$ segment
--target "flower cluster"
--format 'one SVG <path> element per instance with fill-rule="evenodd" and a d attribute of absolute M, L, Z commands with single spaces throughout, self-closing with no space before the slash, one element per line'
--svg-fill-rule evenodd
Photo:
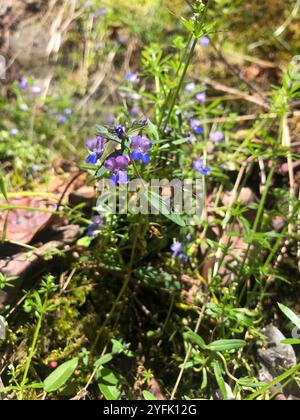
<path fill-rule="evenodd" d="M 131 137 L 128 137 L 125 126 L 121 125 L 117 125 L 113 129 L 118 138 L 122 140 L 131 141 L 131 154 L 130 152 L 122 154 L 120 150 L 117 151 L 104 161 L 104 166 L 111 174 L 110 180 L 112 185 L 117 185 L 127 183 L 129 179 L 127 172 L 127 168 L 131 159 L 136 161 L 140 160 L 143 164 L 148 164 L 150 160 L 149 152 L 152 148 L 152 142 L 144 135 L 135 135 Z M 102 156 L 106 145 L 106 138 L 99 136 L 95 138 L 91 139 L 86 142 L 86 146 L 90 153 L 86 160 L 86 163 L 96 165 L 98 161 Z M 147 119 L 140 122 L 144 125 L 146 125 Z M 130 157 L 127 156 L 128 153 Z"/>

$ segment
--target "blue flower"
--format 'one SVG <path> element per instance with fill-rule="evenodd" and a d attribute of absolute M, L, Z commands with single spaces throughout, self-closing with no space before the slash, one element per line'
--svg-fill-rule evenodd
<path fill-rule="evenodd" d="M 137 73 L 129 73 L 125 76 L 125 80 L 130 82 L 134 84 L 138 84 L 140 81 L 139 77 Z"/>
<path fill-rule="evenodd" d="M 103 223 L 103 220 L 101 216 L 100 215 L 98 216 L 94 216 L 92 219 L 92 223 L 88 226 L 88 230 L 87 232 L 88 236 L 93 236 L 97 235 L 99 230 L 101 227 Z"/>
<path fill-rule="evenodd" d="M 171 245 L 171 251 L 173 252 L 172 257 L 174 258 L 178 258 L 178 257 L 185 261 L 189 260 L 188 259 L 188 257 L 184 252 L 184 246 L 181 242 L 177 241 Z"/>
<path fill-rule="evenodd" d="M 197 101 L 201 103 L 205 102 L 207 96 L 205 92 L 201 92 L 197 94 L 195 98 L 196 98 Z"/>
<path fill-rule="evenodd" d="M 187 93 L 191 93 L 194 92 L 194 91 L 196 87 L 195 83 L 193 82 L 190 83 L 186 85 L 186 89 L 185 89 Z"/>
<path fill-rule="evenodd" d="M 172 256 L 175 258 L 179 256 L 183 251 L 183 245 L 180 241 L 176 242 L 171 245 L 171 249 L 173 252 Z"/>
<path fill-rule="evenodd" d="M 210 44 L 210 39 L 206 36 L 202 36 L 204 37 L 200 38 L 200 44 L 204 47 L 208 47 Z"/>
<path fill-rule="evenodd" d="M 110 181 L 112 185 L 115 185 L 127 183 L 130 180 L 126 171 L 129 163 L 129 159 L 125 156 L 121 155 L 119 156 L 110 158 L 105 161 L 104 165 L 107 170 L 112 173 L 112 175 Z"/>
<path fill-rule="evenodd" d="M 31 89 L 32 93 L 33 93 L 37 95 L 39 95 L 42 91 L 41 87 L 36 85 L 34 87 L 33 85 Z"/>
<path fill-rule="evenodd" d="M 23 90 L 27 88 L 28 84 L 27 83 L 27 79 L 26 81 L 25 77 L 20 77 L 19 80 L 18 87 Z"/>
<path fill-rule="evenodd" d="M 197 119 L 190 119 L 189 124 L 191 128 L 194 132 L 195 134 L 199 135 L 203 133 L 204 131 L 202 127 L 201 126 L 201 121 Z"/>
<path fill-rule="evenodd" d="M 59 114 L 58 116 L 57 114 L 57 119 L 60 123 L 64 124 L 67 120 L 67 117 L 65 115 L 61 114 Z"/>
<path fill-rule="evenodd" d="M 98 160 L 102 155 L 104 150 L 105 143 L 105 139 L 102 137 L 98 136 L 95 138 L 87 141 L 86 144 L 87 148 L 89 149 L 91 153 L 90 154 L 86 160 L 86 163 L 91 164 L 96 164 Z"/>
<path fill-rule="evenodd" d="M 148 164 L 151 161 L 148 151 L 150 151 L 152 147 L 152 142 L 145 136 L 136 135 L 136 136 L 131 137 L 132 149 L 131 158 L 134 160 L 141 160 L 144 164 Z"/>
<path fill-rule="evenodd" d="M 19 130 L 17 128 L 13 128 L 12 130 L 11 128 L 11 135 L 15 137 L 16 136 L 19 134 Z"/>
<path fill-rule="evenodd" d="M 20 110 L 23 111 L 28 111 L 29 108 L 27 104 L 21 104 L 19 107 Z"/>
<path fill-rule="evenodd" d="M 211 171 L 211 168 L 207 166 L 204 166 L 204 162 L 203 159 L 196 159 L 198 160 L 194 160 L 193 165 L 194 170 L 198 172 L 202 175 L 204 176 L 208 175 Z"/>
<path fill-rule="evenodd" d="M 215 132 L 212 132 L 210 135 L 210 140 L 214 142 L 219 142 L 219 143 L 223 141 L 224 139 L 224 135 L 223 131 L 219 130 Z"/>

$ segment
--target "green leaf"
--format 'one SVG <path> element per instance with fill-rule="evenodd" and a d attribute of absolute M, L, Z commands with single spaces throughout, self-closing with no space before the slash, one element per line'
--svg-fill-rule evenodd
<path fill-rule="evenodd" d="M 281 343 L 281 344 L 290 345 L 300 345 L 300 339 L 284 339 L 286 340 L 282 340 Z"/>
<path fill-rule="evenodd" d="M 99 367 L 104 365 L 105 364 L 110 362 L 113 358 L 111 354 L 107 354 L 103 356 L 96 361 L 94 365 L 96 368 L 100 368 Z"/>
<path fill-rule="evenodd" d="M 186 340 L 192 343 L 197 345 L 203 350 L 204 350 L 206 349 L 206 345 L 203 339 L 197 334 L 191 330 L 190 330 L 186 332 L 185 335 Z"/>
<path fill-rule="evenodd" d="M 172 212 L 167 203 L 157 194 L 152 191 L 144 190 L 144 195 L 145 195 L 147 199 L 151 201 L 151 206 L 155 208 L 158 212 L 176 224 L 182 227 L 185 227 L 186 225 L 185 221 L 178 215 L 176 213 Z"/>
<path fill-rule="evenodd" d="M 44 389 L 47 393 L 56 391 L 62 387 L 70 378 L 72 376 L 78 365 L 79 359 L 75 358 L 71 360 L 67 362 L 66 362 L 60 366 L 45 379 L 44 384 Z"/>
<path fill-rule="evenodd" d="M 152 137 L 157 141 L 159 141 L 160 138 L 159 133 L 157 126 L 153 124 L 149 119 L 148 121 L 148 127 L 151 134 L 151 138 Z"/>
<path fill-rule="evenodd" d="M 153 394 L 148 391 L 143 391 L 143 396 L 145 400 L 157 400 L 157 399 Z"/>
<path fill-rule="evenodd" d="M 228 397 L 225 383 L 222 375 L 222 371 L 220 363 L 217 361 L 216 360 L 213 364 L 214 371 L 215 377 L 221 392 L 224 400 L 228 400 Z"/>
<path fill-rule="evenodd" d="M 100 125 L 96 125 L 96 129 L 97 135 L 101 136 L 108 140 L 110 140 L 114 142 L 121 143 L 121 141 L 117 135 L 111 132 L 104 126 Z"/>
<path fill-rule="evenodd" d="M 243 340 L 237 340 L 231 339 L 233 340 L 219 340 L 212 343 L 207 346 L 207 349 L 211 351 L 218 352 L 229 351 L 234 350 L 238 350 L 246 346 L 246 342 Z"/>
<path fill-rule="evenodd" d="M 285 380 L 293 375 L 300 370 L 300 364 L 298 364 L 298 365 L 293 368 L 292 368 L 283 374 L 276 378 L 270 383 L 265 386 L 257 392 L 254 393 L 245 399 L 247 400 L 253 400 L 257 398 L 261 395 L 268 391 L 271 388 L 285 381 Z"/>
<path fill-rule="evenodd" d="M 194 32 L 194 24 L 190 21 L 186 20 L 183 16 L 181 19 L 182 24 L 191 32 Z"/>
<path fill-rule="evenodd" d="M 5 181 L 2 175 L 0 175 L 0 191 L 2 195 L 3 195 L 6 200 L 7 202 L 8 200 L 7 191 Z"/>
<path fill-rule="evenodd" d="M 280 309 L 286 316 L 296 327 L 300 329 L 300 318 L 291 310 L 287 307 L 279 303 L 278 304 L 278 305 Z"/>
<path fill-rule="evenodd" d="M 121 394 L 119 390 L 118 390 L 116 386 L 103 384 L 99 384 L 99 388 L 105 399 L 110 401 L 119 400 L 121 396 Z"/>
<path fill-rule="evenodd" d="M 82 238 L 77 241 L 76 245 L 80 247 L 88 248 L 92 242 L 94 238 L 92 237 L 87 237 L 87 236 Z"/>

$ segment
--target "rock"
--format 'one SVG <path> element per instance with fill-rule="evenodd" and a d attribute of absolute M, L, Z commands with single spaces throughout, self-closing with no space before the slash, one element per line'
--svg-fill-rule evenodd
<path fill-rule="evenodd" d="M 78 205 L 83 203 L 88 207 L 92 207 L 96 198 L 96 194 L 94 188 L 90 186 L 83 186 L 77 190 L 70 193 L 69 199 L 69 203 L 71 207 L 74 207 Z"/>
<path fill-rule="evenodd" d="M 22 67 L 33 69 L 32 67 L 43 64 L 48 55 L 47 50 L 49 39 L 49 29 L 43 27 L 41 23 L 32 19 L 28 19 L 21 22 L 15 31 L 12 33 L 10 43 L 10 51 L 12 55 L 17 57 L 17 60 Z"/>
<path fill-rule="evenodd" d="M 258 355 L 261 361 L 260 380 L 264 382 L 271 382 L 287 370 L 291 369 L 297 365 L 297 360 L 295 352 L 291 345 L 282 344 L 282 341 L 286 339 L 286 338 L 277 327 L 271 324 L 262 330 L 262 333 L 266 336 L 267 340 L 265 347 L 258 349 Z M 299 389 L 297 385 L 291 384 L 281 391 L 287 396 L 291 394 L 296 397 L 299 397 Z M 270 390 L 275 393 L 279 388 L 281 384 L 278 384 Z"/>
<path fill-rule="evenodd" d="M 76 225 L 70 225 L 60 229 L 60 231 L 53 240 L 39 247 L 36 251 L 28 252 L 22 252 L 0 260 L 0 272 L 7 277 L 17 277 L 17 280 L 13 283 L 15 287 L 8 288 L 4 291 L 0 291 L 0 307 L 8 303 L 13 302 L 23 284 L 24 280 L 29 273 L 34 272 L 34 273 L 39 272 L 39 269 L 44 269 L 46 264 L 44 258 L 47 253 L 54 249 L 63 249 L 66 245 L 74 243 L 80 235 L 80 227 Z"/>

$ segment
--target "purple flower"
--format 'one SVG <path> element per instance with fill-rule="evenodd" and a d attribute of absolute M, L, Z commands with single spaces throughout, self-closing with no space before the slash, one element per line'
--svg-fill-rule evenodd
<path fill-rule="evenodd" d="M 102 217 L 98 215 L 99 216 L 95 216 L 92 218 L 92 222 L 88 227 L 88 233 L 87 231 L 88 236 L 95 236 L 98 232 L 103 223 Z"/>
<path fill-rule="evenodd" d="M 116 117 L 112 114 L 110 114 L 107 119 L 108 123 L 110 124 L 114 124 L 116 120 Z"/>
<path fill-rule="evenodd" d="M 207 36 L 203 36 L 200 40 L 200 44 L 204 47 L 208 47 L 210 44 L 210 40 Z"/>
<path fill-rule="evenodd" d="M 95 18 L 93 19 L 97 19 L 97 18 L 105 15 L 106 13 L 106 9 L 102 7 L 102 8 L 99 9 L 98 12 L 92 14 L 91 17 Z"/>
<path fill-rule="evenodd" d="M 198 160 L 194 160 L 193 165 L 194 170 L 198 172 L 202 175 L 207 175 L 211 172 L 211 168 L 207 166 L 204 166 L 204 162 L 203 159 L 196 159 Z"/>
<path fill-rule="evenodd" d="M 86 163 L 92 164 L 96 164 L 98 160 L 102 155 L 104 150 L 105 143 L 105 139 L 99 136 L 95 138 L 87 141 L 86 143 L 86 147 L 90 150 L 91 154 L 87 157 Z"/>
<path fill-rule="evenodd" d="M 66 116 L 62 114 L 58 114 L 60 115 L 57 115 L 57 119 L 61 124 L 62 122 L 62 124 L 66 122 L 67 120 Z"/>
<path fill-rule="evenodd" d="M 13 128 L 12 130 L 11 128 L 11 135 L 15 137 L 16 136 L 19 134 L 19 130 L 17 128 Z"/>
<path fill-rule="evenodd" d="M 26 89 L 28 85 L 27 83 L 27 79 L 26 81 L 25 77 L 20 77 L 19 80 L 18 87 L 21 89 Z"/>
<path fill-rule="evenodd" d="M 140 94 L 136 93 L 131 93 L 133 94 L 129 94 L 128 97 L 130 99 L 133 101 L 137 101 L 141 99 L 142 97 Z"/>
<path fill-rule="evenodd" d="M 195 83 L 193 82 L 192 82 L 186 85 L 186 91 L 187 93 L 191 93 L 194 92 L 194 91 L 196 87 Z"/>
<path fill-rule="evenodd" d="M 195 98 L 196 98 L 197 101 L 201 103 L 205 102 L 207 96 L 205 92 L 201 92 L 197 94 Z"/>
<path fill-rule="evenodd" d="M 116 125 L 114 129 L 115 131 L 115 132 L 119 138 L 120 139 L 124 139 L 126 137 L 126 133 L 125 128 L 123 125 L 117 125 L 117 127 Z"/>
<path fill-rule="evenodd" d="M 174 258 L 178 258 L 178 257 L 185 261 L 189 260 L 188 259 L 188 257 L 184 252 L 184 246 L 181 242 L 177 241 L 171 245 L 172 257 Z"/>
<path fill-rule="evenodd" d="M 152 147 L 152 142 L 145 136 L 136 135 L 136 136 L 131 137 L 132 149 L 131 158 L 134 160 L 142 160 L 143 163 L 148 164 L 150 161 L 150 157 L 148 153 L 148 151 L 150 151 Z"/>
<path fill-rule="evenodd" d="M 130 82 L 134 84 L 138 84 L 140 82 L 139 75 L 136 73 L 129 73 L 125 76 L 125 80 Z"/>
<path fill-rule="evenodd" d="M 126 170 L 128 166 L 129 162 L 129 159 L 125 156 L 121 155 L 119 156 L 110 158 L 105 161 L 104 165 L 107 170 L 112 173 L 111 182 L 112 185 L 116 185 L 124 183 L 127 183 L 129 178 L 127 173 Z"/>
<path fill-rule="evenodd" d="M 131 109 L 131 115 L 134 116 L 138 116 L 139 114 L 139 108 L 135 106 Z"/>
<path fill-rule="evenodd" d="M 37 165 L 32 165 L 30 169 L 31 169 L 32 172 L 36 172 L 39 171 L 39 166 Z"/>
<path fill-rule="evenodd" d="M 32 93 L 33 93 L 37 95 L 41 93 L 42 91 L 41 87 L 36 85 L 34 87 L 33 85 L 31 89 Z"/>
<path fill-rule="evenodd" d="M 64 114 L 68 116 L 72 115 L 73 112 L 72 109 L 67 108 L 67 109 L 64 110 Z"/>
<path fill-rule="evenodd" d="M 19 107 L 21 111 L 28 111 L 28 109 L 29 109 L 27 104 L 21 104 Z"/>
<path fill-rule="evenodd" d="M 210 140 L 214 142 L 222 142 L 224 139 L 224 135 L 223 131 L 219 130 L 215 132 L 212 132 L 210 135 Z"/>
<path fill-rule="evenodd" d="M 175 258 L 178 257 L 183 251 L 183 245 L 180 241 L 176 242 L 171 245 L 171 249 L 173 253 L 172 255 L 174 259 Z"/>
<path fill-rule="evenodd" d="M 194 133 L 198 135 L 203 133 L 204 130 L 203 129 L 201 126 L 201 121 L 197 119 L 190 119 L 189 122 L 189 124 L 191 128 L 194 132 Z"/>

